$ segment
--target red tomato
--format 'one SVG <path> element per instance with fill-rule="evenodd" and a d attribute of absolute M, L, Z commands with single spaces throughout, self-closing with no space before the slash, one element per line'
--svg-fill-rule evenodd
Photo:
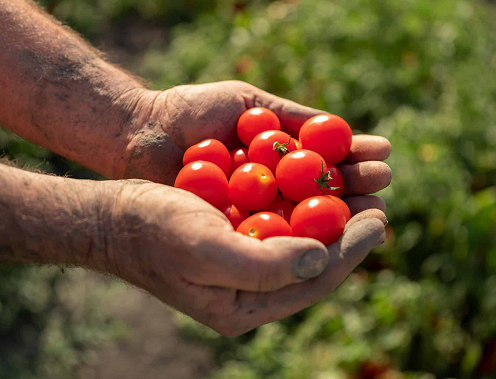
<path fill-rule="evenodd" d="M 185 166 L 189 163 L 200 160 L 214 163 L 222 169 L 227 177 L 230 175 L 231 169 L 231 160 L 229 152 L 225 146 L 220 141 L 213 139 L 208 139 L 188 148 L 184 154 L 183 159 L 183 165 Z"/>
<path fill-rule="evenodd" d="M 239 225 L 246 219 L 250 216 L 249 212 L 232 204 L 226 204 L 226 205 L 220 208 L 220 210 L 224 213 L 231 223 L 234 229 L 235 231 Z"/>
<path fill-rule="evenodd" d="M 249 211 L 258 210 L 262 209 L 270 204 L 274 199 L 277 193 L 277 187 L 275 179 L 271 171 L 266 167 L 260 164 L 254 163 L 248 163 L 241 166 L 232 174 L 229 185 L 231 199 L 233 204 Z"/>
<path fill-rule="evenodd" d="M 326 162 L 327 168 L 327 172 L 328 170 L 332 179 L 327 182 L 329 187 L 333 187 L 338 189 L 332 190 L 327 189 L 324 191 L 328 194 L 341 198 L 343 195 L 345 187 L 344 184 L 344 179 L 339 169 L 335 166 Z"/>
<path fill-rule="evenodd" d="M 302 150 L 302 145 L 300 141 L 296 139 L 294 139 L 294 141 L 296 145 L 297 150 Z"/>
<path fill-rule="evenodd" d="M 333 196 L 331 195 L 327 195 L 327 196 L 338 204 L 341 208 L 346 218 L 346 222 L 348 222 L 351 218 L 351 213 L 349 208 L 345 202 L 341 199 L 338 197 Z"/>
<path fill-rule="evenodd" d="M 200 197 L 212 205 L 218 208 L 229 202 L 229 187 L 227 179 L 223 171 L 216 165 L 210 162 L 202 161 L 196 161 L 190 163 L 183 167 L 177 176 L 175 182 L 174 187 L 189 191 Z"/>
<path fill-rule="evenodd" d="M 295 207 L 295 205 L 287 201 L 275 201 L 263 209 L 264 212 L 271 212 L 277 214 L 282 217 L 289 223 L 293 211 Z"/>
<path fill-rule="evenodd" d="M 319 153 L 328 163 L 335 164 L 343 160 L 350 150 L 352 141 L 352 131 L 347 122 L 338 116 L 330 114 L 324 114 L 313 117 L 305 122 L 300 130 L 299 139 L 304 149 L 308 149 Z"/>
<path fill-rule="evenodd" d="M 326 164 L 320 155 L 312 151 L 303 149 L 292 152 L 282 158 L 277 167 L 276 172 L 277 184 L 285 199 L 287 199 L 299 202 L 309 197 L 328 194 L 331 194 L 334 187 L 329 188 L 329 174 Z"/>
<path fill-rule="evenodd" d="M 259 163 L 268 167 L 274 175 L 275 173 L 277 165 L 284 155 L 287 155 L 289 152 L 297 150 L 296 145 L 289 135 L 281 131 L 275 130 L 269 130 L 271 131 L 266 131 L 259 134 L 253 139 L 249 147 L 249 158 L 251 162 Z"/>
<path fill-rule="evenodd" d="M 337 241 L 343 233 L 346 223 L 346 218 L 341 207 L 333 200 L 328 196 L 317 196 L 306 199 L 296 206 L 291 217 L 290 223 L 294 236 L 314 238 L 325 244 L 327 246 Z"/>
<path fill-rule="evenodd" d="M 262 240 L 270 237 L 283 236 L 292 236 L 293 234 L 290 225 L 280 216 L 274 213 L 268 212 L 262 212 L 251 216 L 240 224 L 236 231 L 248 236 Z"/>
<path fill-rule="evenodd" d="M 237 168 L 246 163 L 249 163 L 250 161 L 248 157 L 248 148 L 238 148 L 236 149 L 235 149 L 230 152 L 231 162 L 231 171 L 230 176 Z"/>
<path fill-rule="evenodd" d="M 281 130 L 280 121 L 274 113 L 268 109 L 260 107 L 252 108 L 244 112 L 239 119 L 237 125 L 237 133 L 240 140 L 247 146 L 249 146 L 254 137 L 263 131 L 272 130 Z"/>

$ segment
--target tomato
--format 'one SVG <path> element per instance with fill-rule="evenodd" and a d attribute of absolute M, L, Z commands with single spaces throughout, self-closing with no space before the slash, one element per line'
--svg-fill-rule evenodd
<path fill-rule="evenodd" d="M 306 199 L 296 206 L 291 217 L 290 223 L 294 236 L 314 238 L 325 244 L 327 246 L 337 241 L 343 233 L 346 225 L 346 218 L 341 207 L 337 203 L 328 196 L 317 196 Z"/>
<path fill-rule="evenodd" d="M 234 229 L 235 231 L 239 225 L 246 219 L 250 216 L 249 212 L 232 204 L 227 204 L 220 208 L 220 209 L 226 216 L 231 223 Z"/>
<path fill-rule="evenodd" d="M 277 184 L 285 199 L 299 202 L 309 197 L 320 195 L 331 194 L 334 187 L 327 185 L 330 180 L 326 164 L 320 155 L 312 151 L 303 149 L 292 152 L 282 158 L 276 169 Z"/>
<path fill-rule="evenodd" d="M 188 164 L 182 168 L 176 178 L 174 187 L 189 191 L 203 199 L 212 205 L 218 208 L 229 202 L 229 187 L 227 179 L 223 171 L 216 165 L 210 162 L 202 161 L 196 161 Z"/>
<path fill-rule="evenodd" d="M 343 160 L 350 150 L 352 141 L 352 131 L 347 122 L 338 116 L 330 114 L 323 114 L 311 118 L 302 125 L 299 136 L 303 149 L 308 149 L 316 152 L 322 156 L 327 163 L 335 164 Z"/>
<path fill-rule="evenodd" d="M 232 175 L 229 182 L 230 195 L 233 204 L 249 211 L 258 210 L 262 209 L 270 204 L 276 196 L 277 192 L 277 187 L 275 178 L 271 171 L 266 167 L 260 164 L 254 163 L 248 163 L 239 167 Z"/>
<path fill-rule="evenodd" d="M 284 132 L 276 130 L 269 130 L 271 131 L 266 131 L 259 134 L 253 139 L 249 147 L 249 158 L 251 162 L 263 164 L 271 170 L 274 175 L 275 173 L 277 165 L 284 155 L 288 154 L 289 152 L 297 150 L 296 145 L 289 135 Z"/>
<path fill-rule="evenodd" d="M 183 165 L 185 166 L 189 163 L 200 160 L 214 163 L 222 169 L 227 177 L 230 175 L 231 169 L 231 158 L 228 150 L 220 141 L 213 139 L 208 139 L 188 148 L 184 154 L 183 159 Z"/>
<path fill-rule="evenodd" d="M 341 199 L 338 197 L 333 196 L 331 195 L 327 195 L 330 199 L 336 202 L 341 208 L 346 218 L 346 222 L 348 222 L 351 218 L 351 213 L 349 208 L 345 202 Z"/>
<path fill-rule="evenodd" d="M 326 162 L 327 168 L 327 172 L 328 170 L 332 179 L 327 182 L 330 187 L 338 188 L 334 190 L 324 189 L 327 194 L 335 196 L 341 198 L 343 195 L 345 187 L 344 186 L 344 180 L 343 176 L 338 168 L 332 164 Z"/>
<path fill-rule="evenodd" d="M 294 141 L 296 145 L 297 150 L 302 150 L 302 145 L 300 141 L 296 139 L 294 139 Z"/>
<path fill-rule="evenodd" d="M 295 207 L 295 205 L 287 201 L 275 201 L 263 209 L 263 212 L 271 212 L 277 214 L 282 217 L 289 223 L 290 221 L 291 215 Z"/>
<path fill-rule="evenodd" d="M 230 175 L 239 167 L 244 164 L 250 162 L 248 155 L 248 148 L 238 148 L 236 149 L 235 149 L 230 152 L 231 162 L 231 171 Z"/>
<path fill-rule="evenodd" d="M 267 212 L 262 212 L 251 216 L 240 224 L 236 231 L 248 236 L 262 240 L 270 237 L 283 236 L 292 236 L 293 234 L 290 226 L 285 219 L 275 213 Z"/>
<path fill-rule="evenodd" d="M 274 113 L 268 109 L 260 107 L 252 108 L 244 112 L 239 119 L 237 125 L 237 133 L 240 140 L 247 146 L 249 146 L 254 137 L 263 131 L 272 130 L 281 130 L 280 121 Z"/>

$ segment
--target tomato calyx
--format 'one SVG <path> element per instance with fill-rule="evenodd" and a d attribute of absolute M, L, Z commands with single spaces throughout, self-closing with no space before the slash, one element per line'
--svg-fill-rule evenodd
<path fill-rule="evenodd" d="M 336 190 L 340 188 L 341 187 L 330 187 L 328 183 L 328 182 L 333 179 L 329 170 L 326 174 L 324 171 L 324 165 L 322 160 L 321 162 L 322 166 L 321 177 L 318 179 L 314 179 L 316 183 L 318 183 L 320 191 L 324 193 L 327 193 L 322 189 L 324 188 L 330 190 Z"/>
<path fill-rule="evenodd" d="M 273 150 L 279 153 L 280 158 L 290 153 L 289 149 L 287 147 L 291 142 L 291 137 L 289 137 L 288 143 L 284 144 L 279 143 L 278 141 L 274 142 L 273 146 Z"/>

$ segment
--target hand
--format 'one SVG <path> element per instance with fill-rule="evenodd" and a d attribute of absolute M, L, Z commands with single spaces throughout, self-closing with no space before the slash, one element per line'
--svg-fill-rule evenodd
<path fill-rule="evenodd" d="M 176 176 L 182 165 L 182 155 L 189 146 L 208 138 L 216 138 L 231 148 L 240 145 L 235 132 L 239 116 L 249 108 L 260 106 L 268 108 L 275 112 L 281 121 L 282 129 L 295 136 L 301 125 L 311 117 L 325 112 L 300 105 L 291 101 L 277 97 L 248 84 L 237 81 L 228 81 L 207 84 L 179 86 L 163 92 L 149 92 L 143 96 L 150 98 L 140 103 L 148 105 L 139 107 L 134 118 L 143 126 L 137 130 L 128 146 L 128 158 L 124 160 L 120 171 L 115 178 L 141 178 L 164 184 L 173 185 Z M 369 208 L 378 208 L 385 211 L 385 205 L 379 198 L 348 197 L 373 193 L 387 187 L 392 176 L 389 167 L 383 162 L 389 155 L 391 148 L 389 141 L 382 137 L 361 135 L 354 137 L 350 153 L 340 167 L 345 179 L 345 196 L 350 207 L 356 212 Z"/>
<path fill-rule="evenodd" d="M 110 272 L 147 291 L 171 306 L 224 335 L 232 336 L 244 333 L 260 325 L 286 317 L 322 299 L 335 289 L 366 256 L 371 249 L 384 241 L 385 215 L 377 209 L 360 213 L 351 219 L 342 238 L 327 248 L 318 241 L 306 238 L 278 237 L 260 241 L 234 232 L 229 222 L 222 213 L 191 193 L 177 189 L 144 181 L 123 181 L 119 182 L 106 182 L 108 187 L 106 194 L 118 194 L 116 200 L 103 202 L 114 205 L 101 213 L 108 215 L 105 225 L 101 225 L 105 238 Z"/>

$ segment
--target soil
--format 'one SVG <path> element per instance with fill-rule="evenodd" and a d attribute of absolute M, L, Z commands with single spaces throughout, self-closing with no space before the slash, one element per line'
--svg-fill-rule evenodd
<path fill-rule="evenodd" d="M 72 275 L 67 273 L 71 278 L 71 291 L 79 291 L 92 292 L 101 291 L 103 286 L 111 293 L 101 300 L 105 308 L 105 313 L 125 323 L 127 327 L 125 337 L 98 347 L 91 354 L 97 358 L 89 364 L 79 367 L 77 379 L 160 379 L 164 378 L 179 379 L 198 379 L 207 378 L 209 373 L 215 366 L 210 349 L 206 346 L 190 340 L 180 334 L 178 328 L 174 322 L 174 311 L 153 297 L 145 293 L 124 284 L 113 282 L 97 274 L 80 270 L 74 270 Z M 80 301 L 81 296 L 75 296 L 71 302 Z M 79 304 L 70 304 L 71 309 Z"/>

